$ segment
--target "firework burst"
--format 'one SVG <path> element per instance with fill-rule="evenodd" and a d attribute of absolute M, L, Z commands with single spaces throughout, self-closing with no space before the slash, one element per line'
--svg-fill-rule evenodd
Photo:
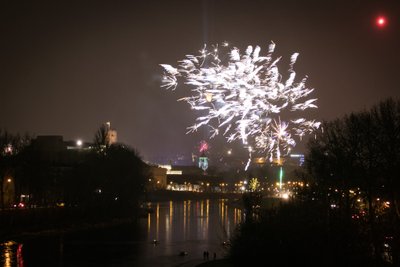
<path fill-rule="evenodd" d="M 261 48 L 249 46 L 242 55 L 237 47 L 231 48 L 225 42 L 221 47 L 216 45 L 209 49 L 205 46 L 197 56 L 187 55 L 183 60 L 179 61 L 177 67 L 165 64 L 161 64 L 164 70 L 164 75 L 161 87 L 174 90 L 177 88 L 179 79 L 191 89 L 191 95 L 177 100 L 187 102 L 191 108 L 200 114 L 193 125 L 188 128 L 188 133 L 193 132 L 204 125 L 211 128 L 211 138 L 220 134 L 226 137 L 227 141 L 241 140 L 244 146 L 248 148 L 250 157 L 253 151 L 263 153 L 271 159 L 275 157 L 279 158 L 297 144 L 295 138 L 301 139 L 305 135 L 319 127 L 320 123 L 297 115 L 306 109 L 317 108 L 315 104 L 316 99 L 307 99 L 314 89 L 306 87 L 307 76 L 295 83 L 296 74 L 293 68 L 299 53 L 292 54 L 290 61 L 287 80 L 282 81 L 282 76 L 279 72 L 278 65 L 281 58 L 272 58 L 276 46 L 272 41 L 265 56 L 260 56 Z M 290 119 L 283 121 L 281 117 L 283 111 L 289 114 Z"/>

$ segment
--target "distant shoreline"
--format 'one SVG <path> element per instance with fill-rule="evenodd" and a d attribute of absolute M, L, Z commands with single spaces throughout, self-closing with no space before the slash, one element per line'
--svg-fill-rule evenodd
<path fill-rule="evenodd" d="M 228 199 L 232 200 L 237 199 L 242 199 L 242 193 L 231 193 L 209 192 L 203 192 L 201 193 L 197 192 L 179 191 L 161 190 L 156 191 L 147 192 L 144 198 L 145 202 L 168 201 L 188 200 L 207 199 Z"/>

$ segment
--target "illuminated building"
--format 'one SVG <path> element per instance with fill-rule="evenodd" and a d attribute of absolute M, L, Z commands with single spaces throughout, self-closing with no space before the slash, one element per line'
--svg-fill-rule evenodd
<path fill-rule="evenodd" d="M 200 157 L 199 158 L 199 162 L 198 160 L 199 165 L 199 169 L 200 168 L 204 171 L 206 171 L 208 168 L 208 158 L 205 154 L 204 151 Z"/>
<path fill-rule="evenodd" d="M 219 192 L 222 190 L 220 185 L 223 183 L 225 184 L 222 178 L 218 176 L 210 174 L 206 174 L 202 169 L 196 166 L 182 166 L 160 165 L 167 169 L 167 190 L 180 191 L 208 192 Z"/>

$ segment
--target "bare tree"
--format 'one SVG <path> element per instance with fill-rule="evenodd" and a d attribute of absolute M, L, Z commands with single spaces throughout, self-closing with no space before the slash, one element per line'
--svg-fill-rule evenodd
<path fill-rule="evenodd" d="M 109 128 L 107 124 L 102 124 L 98 129 L 95 134 L 94 139 L 94 145 L 96 149 L 99 153 L 104 153 L 109 146 L 109 142 L 108 137 Z"/>

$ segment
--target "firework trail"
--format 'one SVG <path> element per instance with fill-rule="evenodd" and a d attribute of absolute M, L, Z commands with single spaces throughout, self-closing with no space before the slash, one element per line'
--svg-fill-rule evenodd
<path fill-rule="evenodd" d="M 205 45 L 197 56 L 187 54 L 184 59 L 178 62 L 177 68 L 167 64 L 161 64 L 164 70 L 164 74 L 161 87 L 173 90 L 177 89 L 179 79 L 190 88 L 191 95 L 177 100 L 187 102 L 192 109 L 200 113 L 193 125 L 188 128 L 188 133 L 193 132 L 204 125 L 211 128 L 211 138 L 221 134 L 230 142 L 239 139 L 248 150 L 250 158 L 253 151 L 263 153 L 270 158 L 279 158 L 290 151 L 296 144 L 295 138 L 301 139 L 304 135 L 311 133 L 320 126 L 320 122 L 302 117 L 297 114 L 308 109 L 317 108 L 315 104 L 316 99 L 307 99 L 314 89 L 306 87 L 307 76 L 295 83 L 296 74 L 293 68 L 299 53 L 295 53 L 291 56 L 287 80 L 282 82 L 282 76 L 279 72 L 278 65 L 281 58 L 273 58 L 275 45 L 272 41 L 265 56 L 260 56 L 261 48 L 249 46 L 242 55 L 237 47 L 232 48 L 226 43 L 222 44 L 220 48 L 217 44 L 209 50 Z M 283 110 L 291 119 L 283 121 L 281 117 Z M 225 54 L 219 50 L 227 50 Z M 249 159 L 246 168 L 251 163 Z"/>

